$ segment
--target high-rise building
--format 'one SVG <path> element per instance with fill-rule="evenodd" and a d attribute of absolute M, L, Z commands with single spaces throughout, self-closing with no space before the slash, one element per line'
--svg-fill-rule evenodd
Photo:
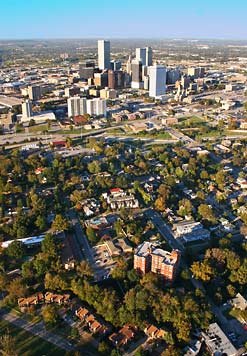
<path fill-rule="evenodd" d="M 132 62 L 131 67 L 132 76 L 132 80 L 131 87 L 136 89 L 141 88 L 142 88 L 143 85 L 142 80 L 142 63 L 140 60 L 136 59 L 135 58 Z"/>
<path fill-rule="evenodd" d="M 30 118 L 32 115 L 32 102 L 30 100 L 26 100 L 23 104 L 22 102 L 22 114 L 23 118 Z"/>
<path fill-rule="evenodd" d="M 149 96 L 155 98 L 161 97 L 161 96 L 165 95 L 166 89 L 166 69 L 163 65 L 156 65 L 149 67 Z"/>
<path fill-rule="evenodd" d="M 121 69 L 121 61 L 113 60 L 110 62 L 110 69 L 116 71 Z"/>
<path fill-rule="evenodd" d="M 111 89 L 119 89 L 124 87 L 124 72 L 119 70 L 120 71 L 116 71 L 110 70 L 108 72 L 108 87 Z"/>
<path fill-rule="evenodd" d="M 41 87 L 37 85 L 33 85 L 28 87 L 28 95 L 30 100 L 35 101 L 40 99 L 41 97 Z"/>
<path fill-rule="evenodd" d="M 103 88 L 108 86 L 108 73 L 106 72 L 102 72 L 104 73 L 95 73 L 94 76 L 94 83 L 96 87 L 100 87 Z"/>
<path fill-rule="evenodd" d="M 81 79 L 88 80 L 89 78 L 93 78 L 94 77 L 95 69 L 94 67 L 88 67 L 83 64 L 80 64 L 79 67 L 79 75 Z"/>
<path fill-rule="evenodd" d="M 132 59 L 131 55 L 130 55 L 126 64 L 126 71 L 130 76 L 131 72 L 131 67 Z"/>
<path fill-rule="evenodd" d="M 93 98 L 95 99 L 91 99 L 87 100 L 87 113 L 90 115 L 105 116 L 106 114 L 106 101 L 105 99 L 97 98 Z"/>
<path fill-rule="evenodd" d="M 205 73 L 205 68 L 203 67 L 189 67 L 188 70 L 188 75 L 194 78 L 195 79 L 204 77 Z"/>
<path fill-rule="evenodd" d="M 136 48 L 136 58 L 139 62 L 140 60 L 142 64 L 145 65 L 146 65 L 146 48 Z"/>
<path fill-rule="evenodd" d="M 167 71 L 166 79 L 166 83 L 169 84 L 175 84 L 180 78 L 181 74 L 179 69 L 177 68 L 169 68 Z"/>
<path fill-rule="evenodd" d="M 73 117 L 85 114 L 86 112 L 87 114 L 86 99 L 87 98 L 80 98 L 79 96 L 75 96 L 68 99 L 67 104 L 68 102 L 68 117 Z"/>
<path fill-rule="evenodd" d="M 98 40 L 98 65 L 101 70 L 111 69 L 110 68 L 110 41 L 102 40 Z"/>
<path fill-rule="evenodd" d="M 152 61 L 153 63 L 152 56 L 152 49 L 153 48 L 149 47 L 144 48 L 146 49 L 146 60 L 145 65 L 148 66 L 152 66 Z"/>
<path fill-rule="evenodd" d="M 142 62 L 143 65 L 147 66 L 151 66 L 152 64 L 152 49 L 151 47 L 148 47 L 144 48 L 136 48 L 136 59 Z"/>
<path fill-rule="evenodd" d="M 180 252 L 177 250 L 172 250 L 172 252 L 169 252 L 157 247 L 158 246 L 149 242 L 145 242 L 140 245 L 137 248 L 134 255 L 134 269 L 143 274 L 145 274 L 151 271 L 156 274 L 161 275 L 166 281 L 173 282 L 176 276 L 178 270 L 180 259 Z"/>

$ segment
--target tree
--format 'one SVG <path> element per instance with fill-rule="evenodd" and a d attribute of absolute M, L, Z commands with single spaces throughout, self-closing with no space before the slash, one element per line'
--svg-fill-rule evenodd
<path fill-rule="evenodd" d="M 7 299 L 8 300 L 12 303 L 14 303 L 16 302 L 18 298 L 23 297 L 25 296 L 27 292 L 27 288 L 24 283 L 22 279 L 23 278 L 15 278 L 14 280 L 10 281 L 10 282 L 7 287 L 8 294 Z"/>
<path fill-rule="evenodd" d="M 101 354 L 105 356 L 105 355 L 109 355 L 110 353 L 110 348 L 108 344 L 105 341 L 101 341 L 98 346 L 98 352 Z"/>
<path fill-rule="evenodd" d="M 154 206 L 155 204 L 155 209 L 162 212 L 166 210 L 166 201 L 164 197 L 163 196 L 159 196 L 155 201 Z"/>
<path fill-rule="evenodd" d="M 76 269 L 79 276 L 82 277 L 86 276 L 87 277 L 92 277 L 93 275 L 93 271 L 90 265 L 87 261 L 81 261 L 79 265 L 77 265 Z"/>
<path fill-rule="evenodd" d="M 57 254 L 57 250 L 55 242 L 53 236 L 51 234 L 47 234 L 43 240 L 41 244 L 41 248 L 42 252 L 46 254 L 51 257 L 55 257 Z"/>
<path fill-rule="evenodd" d="M 67 230 L 69 226 L 69 224 L 66 218 L 64 218 L 61 214 L 57 214 L 52 224 L 51 228 L 53 232 L 58 232 Z"/>
<path fill-rule="evenodd" d="M 42 316 L 45 323 L 53 325 L 57 323 L 59 318 L 58 315 L 56 307 L 53 305 L 47 305 L 42 308 Z"/>
<path fill-rule="evenodd" d="M 198 212 L 202 219 L 206 220 L 207 221 L 212 223 L 216 223 L 216 218 L 213 212 L 213 208 L 206 204 L 200 204 L 198 208 Z"/>
<path fill-rule="evenodd" d="M 11 257 L 15 259 L 19 260 L 23 258 L 25 253 L 25 249 L 24 244 L 20 241 L 16 241 L 18 240 L 14 241 L 6 248 L 6 254 Z"/>
<path fill-rule="evenodd" d="M 0 337 L 0 352 L 2 356 L 18 356 L 16 349 L 16 342 L 14 337 L 10 335 L 9 330 L 7 330 L 7 332 Z"/>
<path fill-rule="evenodd" d="M 204 282 L 207 282 L 211 280 L 214 275 L 214 270 L 210 265 L 208 261 L 198 262 L 194 262 L 191 267 L 191 270 L 196 279 L 200 279 Z"/>
<path fill-rule="evenodd" d="M 94 244 L 98 242 L 98 238 L 96 233 L 94 229 L 92 227 L 88 226 L 86 230 L 86 234 L 89 240 L 92 244 Z"/>
<path fill-rule="evenodd" d="M 179 208 L 178 213 L 179 215 L 184 217 L 185 216 L 189 216 L 191 214 L 192 210 L 192 204 L 190 200 L 186 199 L 183 199 L 179 201 Z"/>

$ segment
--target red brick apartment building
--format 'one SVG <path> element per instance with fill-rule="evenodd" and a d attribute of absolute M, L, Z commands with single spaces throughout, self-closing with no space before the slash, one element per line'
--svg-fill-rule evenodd
<path fill-rule="evenodd" d="M 149 242 L 145 242 L 140 245 L 137 248 L 134 255 L 134 269 L 142 273 L 143 274 L 147 273 L 151 271 L 154 273 L 161 275 L 167 280 L 171 282 L 175 279 L 179 264 L 180 258 L 180 252 L 177 250 L 173 250 L 170 252 L 157 248 L 157 246 Z"/>

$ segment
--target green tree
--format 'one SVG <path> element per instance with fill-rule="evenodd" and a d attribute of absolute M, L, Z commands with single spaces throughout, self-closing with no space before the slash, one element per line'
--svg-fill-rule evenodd
<path fill-rule="evenodd" d="M 212 207 L 206 204 L 200 204 L 198 208 L 198 212 L 202 219 L 204 219 L 206 221 L 213 223 L 213 224 L 216 223 L 216 218 L 213 211 Z"/>
<path fill-rule="evenodd" d="M 55 217 L 54 222 L 53 220 L 51 228 L 53 232 L 55 232 L 64 231 L 68 229 L 69 225 L 69 224 L 66 218 L 61 215 L 62 214 L 57 214 Z"/>
<path fill-rule="evenodd" d="M 57 310 L 55 306 L 53 305 L 47 305 L 42 308 L 42 316 L 45 323 L 47 324 L 56 325 L 59 319 Z"/>
<path fill-rule="evenodd" d="M 7 332 L 1 336 L 0 337 L 0 352 L 2 356 L 18 356 L 18 354 L 16 350 L 17 349 L 16 345 L 16 341 L 14 337 L 10 335 L 9 330 L 7 330 Z"/>
<path fill-rule="evenodd" d="M 211 280 L 213 277 L 215 272 L 213 268 L 210 265 L 208 261 L 198 262 L 194 262 L 191 267 L 191 270 L 196 279 L 199 279 L 203 281 L 203 282 L 207 282 Z"/>
<path fill-rule="evenodd" d="M 92 227 L 88 226 L 86 230 L 86 234 L 89 240 L 92 244 L 96 244 L 98 241 L 98 237 L 95 231 Z"/>
<path fill-rule="evenodd" d="M 11 257 L 15 259 L 19 260 L 23 258 L 25 253 L 25 249 L 24 244 L 20 241 L 16 241 L 18 240 L 14 241 L 6 248 L 6 254 Z"/>
<path fill-rule="evenodd" d="M 41 249 L 44 254 L 46 254 L 51 257 L 55 257 L 57 254 L 57 250 L 55 242 L 53 236 L 51 234 L 47 234 L 44 238 L 41 244 Z"/>

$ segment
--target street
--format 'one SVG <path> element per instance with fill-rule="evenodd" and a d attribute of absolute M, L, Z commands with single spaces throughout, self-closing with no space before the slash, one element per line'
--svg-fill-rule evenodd
<path fill-rule="evenodd" d="M 160 215 L 160 214 L 152 209 L 147 209 L 145 212 L 146 216 L 152 221 L 154 225 L 161 235 L 166 241 L 173 249 L 178 249 L 183 252 L 184 250 L 184 246 L 177 240 L 175 238 L 171 230 Z"/>

